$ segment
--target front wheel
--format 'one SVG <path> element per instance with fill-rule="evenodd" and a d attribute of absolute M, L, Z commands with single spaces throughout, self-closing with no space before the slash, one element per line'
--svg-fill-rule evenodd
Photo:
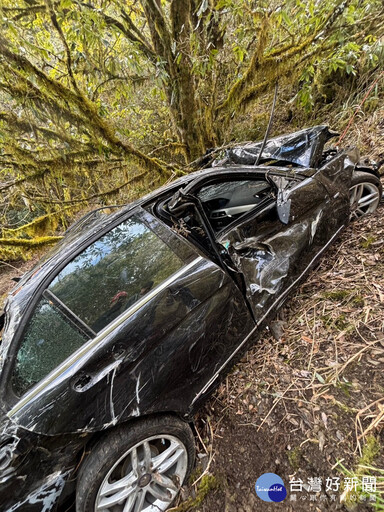
<path fill-rule="evenodd" d="M 176 417 L 165 416 L 142 420 L 132 425 L 128 424 L 119 427 L 108 433 L 91 448 L 91 452 L 81 467 L 78 479 L 76 497 L 76 512 L 157 512 L 166 510 L 179 492 L 181 486 L 191 471 L 194 461 L 194 439 L 189 425 Z"/>
<path fill-rule="evenodd" d="M 350 219 L 354 220 L 374 212 L 378 207 L 382 194 L 382 185 L 379 178 L 372 174 L 362 171 L 355 171 L 352 176 L 350 192 Z"/>

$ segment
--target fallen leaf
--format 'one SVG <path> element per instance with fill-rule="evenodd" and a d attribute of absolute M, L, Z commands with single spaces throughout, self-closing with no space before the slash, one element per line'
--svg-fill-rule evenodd
<path fill-rule="evenodd" d="M 320 396 L 322 397 L 320 398 L 324 398 L 325 399 L 334 401 L 335 399 L 333 395 L 329 394 L 324 394 Z"/>
<path fill-rule="evenodd" d="M 324 424 L 326 428 L 328 428 L 327 425 L 327 415 L 323 412 L 321 412 L 321 417 Z"/>

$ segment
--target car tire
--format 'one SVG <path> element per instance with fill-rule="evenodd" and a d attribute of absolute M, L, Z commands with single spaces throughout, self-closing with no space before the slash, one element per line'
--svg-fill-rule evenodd
<path fill-rule="evenodd" d="M 76 512 L 157 512 L 166 510 L 174 500 L 183 484 L 188 477 L 194 464 L 195 452 L 194 438 L 190 426 L 179 418 L 170 415 L 145 419 L 118 427 L 109 432 L 93 445 L 79 472 L 76 493 Z"/>
<path fill-rule="evenodd" d="M 382 185 L 379 178 L 370 173 L 362 171 L 355 171 L 352 176 L 350 191 L 350 219 L 354 220 L 374 212 L 377 208 L 382 197 Z"/>

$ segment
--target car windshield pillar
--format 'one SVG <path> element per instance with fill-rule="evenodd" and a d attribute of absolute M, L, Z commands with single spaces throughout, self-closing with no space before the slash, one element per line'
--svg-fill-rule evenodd
<path fill-rule="evenodd" d="M 192 207 L 195 213 L 196 219 L 197 219 L 209 242 L 209 248 L 223 269 L 227 268 L 223 261 L 221 254 L 212 229 L 201 202 L 199 198 L 195 195 L 190 194 L 186 194 L 180 189 L 172 198 L 167 205 L 168 210 L 172 216 L 178 219 L 182 219 L 183 214 L 188 207 Z"/>

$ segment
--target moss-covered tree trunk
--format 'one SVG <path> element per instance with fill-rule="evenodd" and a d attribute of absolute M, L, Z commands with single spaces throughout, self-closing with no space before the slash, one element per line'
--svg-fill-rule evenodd
<path fill-rule="evenodd" d="M 194 51 L 192 47 L 193 26 L 195 11 L 193 2 L 186 0 L 182 2 L 178 0 L 172 0 L 169 9 L 169 20 L 159 0 L 147 0 L 143 2 L 153 45 L 157 55 L 161 57 L 166 73 L 163 85 L 168 101 L 178 139 L 183 146 L 187 163 L 204 154 L 205 150 L 216 142 L 211 116 L 207 115 L 210 105 L 203 104 L 199 96 L 198 81 L 193 68 L 192 56 Z M 210 80 L 207 75 L 204 80 Z"/>

